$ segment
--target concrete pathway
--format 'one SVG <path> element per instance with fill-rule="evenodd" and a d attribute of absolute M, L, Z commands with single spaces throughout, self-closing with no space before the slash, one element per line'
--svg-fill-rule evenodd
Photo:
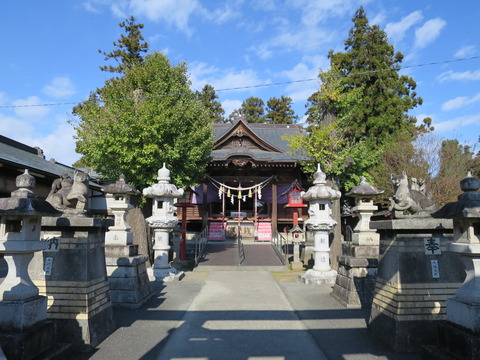
<path fill-rule="evenodd" d="M 265 359 L 274 360 L 327 359 L 319 348 L 303 323 L 299 318 L 269 271 L 227 271 L 217 270 L 208 274 L 202 289 L 192 302 L 182 321 L 182 325 L 174 331 L 159 354 L 158 359 L 192 359 L 219 360 L 223 359 L 236 360 L 256 360 Z"/>
<path fill-rule="evenodd" d="M 279 271 L 280 267 L 268 267 L 252 266 L 238 267 L 200 266 L 192 272 L 188 272 L 182 281 L 164 284 L 152 282 L 156 295 L 145 307 L 135 310 L 115 309 L 115 317 L 118 329 L 92 352 L 87 354 L 74 354 L 69 358 L 79 360 L 89 359 L 108 360 L 112 359 L 173 360 L 187 359 L 192 360 L 291 360 L 295 359 L 338 360 L 421 360 L 420 354 L 395 353 L 384 344 L 371 336 L 366 327 L 369 314 L 367 310 L 344 309 L 330 296 L 331 288 L 300 283 L 297 272 Z"/>

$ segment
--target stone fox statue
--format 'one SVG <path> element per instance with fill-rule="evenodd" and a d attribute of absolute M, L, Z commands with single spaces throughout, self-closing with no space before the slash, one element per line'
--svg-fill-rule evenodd
<path fill-rule="evenodd" d="M 46 200 L 55 207 L 59 209 L 74 208 L 79 211 L 84 211 L 87 200 L 88 186 L 88 182 L 90 178 L 89 174 L 75 169 L 73 182 L 67 174 L 63 173 L 60 178 L 55 180 L 52 184 L 51 190 Z"/>
<path fill-rule="evenodd" d="M 390 198 L 390 204 L 389 209 L 396 218 L 409 217 L 409 216 L 416 217 L 424 217 L 429 216 L 431 212 L 436 211 L 437 207 L 434 201 L 430 195 L 425 189 L 422 183 L 422 190 L 415 181 L 412 188 L 409 188 L 408 182 L 408 178 L 405 172 L 400 175 L 391 174 L 391 179 L 394 189 L 394 194 L 392 198 Z"/>

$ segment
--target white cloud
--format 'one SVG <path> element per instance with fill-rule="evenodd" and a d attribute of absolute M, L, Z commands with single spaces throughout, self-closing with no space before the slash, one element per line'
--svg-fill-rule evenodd
<path fill-rule="evenodd" d="M 124 19 L 129 17 L 127 12 L 128 6 L 128 1 L 124 0 L 114 0 L 110 6 L 110 9 L 115 16 L 119 18 Z"/>
<path fill-rule="evenodd" d="M 30 119 L 31 121 L 35 121 L 39 120 L 49 113 L 50 109 L 46 106 L 41 106 L 42 102 L 40 100 L 37 96 L 31 96 L 25 99 L 20 99 L 13 101 L 13 105 L 17 107 L 14 108 L 15 113 L 21 117 Z"/>
<path fill-rule="evenodd" d="M 156 0 L 131 0 L 130 6 L 130 10 L 138 15 L 143 16 L 153 21 L 163 21 L 170 25 L 172 25 L 189 35 L 194 31 L 189 26 L 189 21 L 190 17 L 194 12 L 203 9 L 197 0 L 185 0 L 181 1 L 173 0 L 164 0 L 160 1 Z"/>
<path fill-rule="evenodd" d="M 25 119 L 20 119 L 13 117 L 0 114 L 0 134 L 13 139 L 17 141 L 21 141 L 19 139 L 26 134 L 32 134 L 34 129 L 31 122 Z"/>
<path fill-rule="evenodd" d="M 205 18 L 217 24 L 222 24 L 227 22 L 233 19 L 240 18 L 241 16 L 240 6 L 242 2 L 234 1 L 225 1 L 223 8 L 218 8 L 210 12 L 203 8 L 202 7 L 201 12 Z"/>
<path fill-rule="evenodd" d="M 223 101 L 222 102 L 222 108 L 224 109 L 225 113 L 225 117 L 227 117 L 235 110 L 240 108 L 242 103 L 242 101 L 240 100 L 236 100 L 228 99 Z"/>
<path fill-rule="evenodd" d="M 335 17 L 352 16 L 354 10 L 358 5 L 356 1 L 350 0 L 324 0 L 320 1 L 302 0 L 293 0 L 291 2 L 294 7 L 302 9 L 303 13 L 302 18 L 302 23 L 307 26 L 314 26 L 323 21 Z"/>
<path fill-rule="evenodd" d="M 454 55 L 455 57 L 459 58 L 463 58 L 469 56 L 471 56 L 475 54 L 477 50 L 475 45 L 472 45 L 468 46 L 464 46 L 457 51 Z"/>
<path fill-rule="evenodd" d="M 382 12 L 377 13 L 373 18 L 369 19 L 370 24 L 375 25 L 379 25 L 384 23 L 386 18 L 386 15 L 384 11 L 380 11 Z"/>
<path fill-rule="evenodd" d="M 422 12 L 419 10 L 417 10 L 404 17 L 398 22 L 392 23 L 388 23 L 385 28 L 385 30 L 389 36 L 393 41 L 401 41 L 404 37 L 406 33 L 411 27 L 420 22 L 423 18 Z"/>
<path fill-rule="evenodd" d="M 473 104 L 480 101 L 480 93 L 479 93 L 472 97 L 461 96 L 450 100 L 449 100 L 442 104 L 441 109 L 445 111 L 448 111 L 461 108 L 468 105 Z"/>
<path fill-rule="evenodd" d="M 419 49 L 424 48 L 430 44 L 438 38 L 442 29 L 446 24 L 445 20 L 438 18 L 434 18 L 436 19 L 429 20 L 420 28 L 416 29 L 415 34 L 415 48 Z"/>
<path fill-rule="evenodd" d="M 75 133 L 74 127 L 67 123 L 65 118 L 62 116 L 58 116 L 56 120 L 57 122 L 57 126 L 51 133 L 44 136 L 30 138 L 24 138 L 22 142 L 24 142 L 31 146 L 37 146 L 42 149 L 47 160 L 53 158 L 57 161 L 70 166 L 82 156 L 75 152 L 75 141 L 73 137 Z"/>
<path fill-rule="evenodd" d="M 253 8 L 265 11 L 271 11 L 275 10 L 277 5 L 275 4 L 275 0 L 254 0 L 252 4 Z"/>
<path fill-rule="evenodd" d="M 309 96 L 319 89 L 320 80 L 316 79 L 321 69 L 327 69 L 329 66 L 329 62 L 327 58 L 322 56 L 315 56 L 313 57 L 306 57 L 299 63 L 290 70 L 282 72 L 282 75 L 286 76 L 289 80 L 294 82 L 286 87 L 287 96 L 291 97 L 294 102 L 305 102 Z M 299 80 L 306 80 L 309 79 L 315 79 L 315 80 L 302 82 L 295 82 Z"/>
<path fill-rule="evenodd" d="M 6 105 L 8 98 L 6 94 L 7 93 L 1 92 L 0 93 L 0 105 Z"/>
<path fill-rule="evenodd" d="M 307 53 L 317 51 L 322 45 L 331 41 L 334 36 L 334 31 L 314 27 L 310 28 L 311 27 L 296 30 L 291 28 L 290 26 L 287 26 L 280 30 L 275 36 L 256 47 L 251 49 L 256 52 L 259 57 L 264 60 L 272 57 L 274 48 L 290 52 L 295 51 L 305 52 Z"/>
<path fill-rule="evenodd" d="M 478 70 L 461 72 L 447 71 L 439 75 L 439 78 L 438 76 L 440 82 L 449 81 L 459 81 L 457 80 L 467 81 L 474 80 L 472 81 L 480 80 L 480 69 Z"/>
<path fill-rule="evenodd" d="M 72 81 L 67 77 L 55 77 L 51 82 L 51 83 L 47 85 L 43 88 L 42 92 L 47 95 L 54 98 L 63 98 L 75 94 L 75 90 Z"/>
<path fill-rule="evenodd" d="M 231 69 L 227 69 L 223 70 L 206 64 L 196 62 L 198 63 L 193 63 L 189 66 L 190 76 L 193 88 L 199 90 L 206 84 L 212 85 L 216 90 L 227 89 L 236 89 L 236 91 L 253 91 L 250 87 L 262 84 L 268 83 L 270 80 L 261 80 L 255 71 L 248 69 L 241 70 Z"/>
<path fill-rule="evenodd" d="M 435 130 L 441 133 L 449 131 L 456 131 L 463 127 L 471 125 L 480 125 L 480 114 L 475 114 L 473 115 L 465 116 L 442 122 L 434 124 Z"/>

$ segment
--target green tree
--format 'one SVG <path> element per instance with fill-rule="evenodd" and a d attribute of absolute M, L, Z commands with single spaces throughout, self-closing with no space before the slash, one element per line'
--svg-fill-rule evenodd
<path fill-rule="evenodd" d="M 388 43 L 388 38 L 385 32 L 376 25 L 370 25 L 362 7 L 357 10 L 353 20 L 353 26 L 345 43 L 345 52 L 329 52 L 328 56 L 331 62 L 331 69 L 318 75 L 327 87 L 332 82 L 339 85 L 333 90 L 332 96 L 326 99 L 328 109 L 340 115 L 346 110 L 338 107 L 342 102 L 337 99 L 356 90 L 362 100 L 356 104 L 355 108 L 342 118 L 341 126 L 344 130 L 345 136 L 355 141 L 367 138 L 373 146 L 382 144 L 401 133 L 411 134 L 414 136 L 428 127 L 431 120 L 427 118 L 423 126 L 416 126 L 416 118 L 409 115 L 408 111 L 422 104 L 422 99 L 415 92 L 416 84 L 412 77 L 397 74 L 404 55 L 394 51 L 394 47 Z"/>
<path fill-rule="evenodd" d="M 328 134 L 318 137 L 315 132 L 331 131 L 329 125 L 335 124 L 331 137 L 337 139 L 337 148 L 319 150 L 325 146 L 331 146 L 327 143 L 318 143 L 310 148 L 314 149 L 309 157 L 321 162 L 321 154 L 326 151 L 331 154 L 333 167 L 325 169 L 334 174 L 339 172 L 342 164 L 346 164 L 342 171 L 346 181 L 351 184 L 360 176 L 368 176 L 374 168 L 391 168 L 391 164 L 381 164 L 385 160 L 383 153 L 397 144 L 400 137 L 404 146 L 400 151 L 413 154 L 413 141 L 417 135 L 431 129 L 431 119 L 427 118 L 421 126 L 416 125 L 416 118 L 409 115 L 408 111 L 422 104 L 422 99 L 415 92 L 416 84 L 412 78 L 397 73 L 404 56 L 399 52 L 395 52 L 393 46 L 389 44 L 386 33 L 376 25 L 370 25 L 364 10 L 361 6 L 352 18 L 353 26 L 345 43 L 345 52 L 329 51 L 330 70 L 320 72 L 319 77 L 322 82 L 321 88 L 309 98 L 308 108 L 306 113 L 310 140 L 304 141 L 312 141 L 316 138 L 327 138 Z M 391 174 L 377 171 L 384 178 L 373 181 L 383 183 Z"/>
<path fill-rule="evenodd" d="M 243 101 L 241 107 L 235 110 L 229 115 L 228 120 L 229 122 L 233 122 L 238 115 L 244 115 L 248 123 L 261 123 L 265 122 L 264 116 L 265 112 L 265 104 L 263 100 L 259 98 L 255 97 L 250 97 Z"/>
<path fill-rule="evenodd" d="M 124 75 L 114 81 L 107 80 L 104 87 L 98 89 L 90 95 L 88 100 L 81 103 L 72 110 L 79 120 L 75 123 L 76 137 L 76 150 L 83 155 L 82 161 L 107 178 L 115 179 L 120 173 L 124 173 L 129 182 L 141 189 L 156 182 L 156 174 L 164 162 L 171 171 L 173 184 L 184 187 L 192 185 L 204 176 L 204 170 L 209 161 L 213 143 L 212 124 L 208 111 L 190 88 L 186 66 L 183 62 L 174 67 L 162 53 L 154 53 L 147 56 L 143 63 L 124 69 Z M 183 94 L 174 96 L 157 96 L 160 94 Z"/>
<path fill-rule="evenodd" d="M 474 157 L 474 153 L 470 146 L 460 144 L 458 140 L 443 140 L 438 154 L 439 166 L 438 172 L 432 180 L 431 190 L 438 204 L 442 205 L 448 202 L 456 201 L 458 196 L 461 192 L 460 185 L 460 181 L 466 177 L 468 172 L 475 172 L 476 161 Z"/>
<path fill-rule="evenodd" d="M 125 73 L 125 70 L 130 68 L 135 65 L 141 64 L 144 60 L 143 53 L 148 52 L 149 45 L 144 40 L 141 30 L 144 26 L 143 24 L 137 23 L 132 15 L 130 18 L 120 23 L 119 26 L 125 30 L 127 36 L 122 34 L 118 42 L 113 42 L 113 44 L 116 48 L 112 51 L 108 53 L 99 49 L 98 52 L 105 56 L 105 61 L 113 59 L 119 64 L 115 66 L 110 65 L 100 66 L 100 70 L 115 73 Z"/>
<path fill-rule="evenodd" d="M 218 96 L 215 91 L 213 86 L 206 84 L 203 88 L 201 92 L 197 92 L 197 95 L 200 100 L 208 110 L 210 114 L 212 120 L 216 123 L 221 123 L 225 122 L 224 116 L 225 112 L 222 106 L 220 101 L 217 100 Z"/>
<path fill-rule="evenodd" d="M 265 116 L 265 120 L 267 123 L 278 124 L 293 124 L 297 122 L 299 118 L 295 113 L 291 106 L 292 106 L 292 99 L 283 95 L 279 98 L 273 97 L 267 101 L 267 113 Z"/>

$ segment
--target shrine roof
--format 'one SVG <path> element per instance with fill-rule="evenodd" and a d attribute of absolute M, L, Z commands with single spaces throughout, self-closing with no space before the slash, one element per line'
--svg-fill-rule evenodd
<path fill-rule="evenodd" d="M 43 152 L 38 148 L 34 148 L 4 136 L 0 135 L 0 167 L 7 166 L 11 168 L 28 169 L 37 173 L 53 179 L 65 172 L 69 174 L 72 178 L 75 168 L 71 167 L 55 161 L 54 159 L 48 160 L 44 159 Z M 97 184 L 90 182 L 91 187 L 93 185 L 97 186 Z"/>
<path fill-rule="evenodd" d="M 15 165 L 21 168 L 26 168 L 53 175 L 59 175 L 63 172 L 73 172 L 73 168 L 67 166 L 57 162 L 54 160 L 46 160 L 43 156 L 40 149 L 31 147 L 6 137 L 0 135 L 0 163 L 6 163 L 11 165 Z"/>
<path fill-rule="evenodd" d="M 243 120 L 239 120 L 230 124 L 215 124 L 213 129 L 215 137 L 214 140 L 215 145 L 212 154 L 213 160 L 225 160 L 230 157 L 237 156 L 244 156 L 251 157 L 258 160 L 285 161 L 292 161 L 305 160 L 297 155 L 290 154 L 291 149 L 288 144 L 287 140 L 283 138 L 286 135 L 293 135 L 305 132 L 301 125 L 291 124 L 268 124 L 248 123 Z M 258 148 L 234 147 L 227 148 L 220 145 L 224 143 L 230 138 L 236 135 L 236 131 L 240 128 L 245 132 L 242 136 L 249 138 L 253 143 L 258 144 Z"/>

